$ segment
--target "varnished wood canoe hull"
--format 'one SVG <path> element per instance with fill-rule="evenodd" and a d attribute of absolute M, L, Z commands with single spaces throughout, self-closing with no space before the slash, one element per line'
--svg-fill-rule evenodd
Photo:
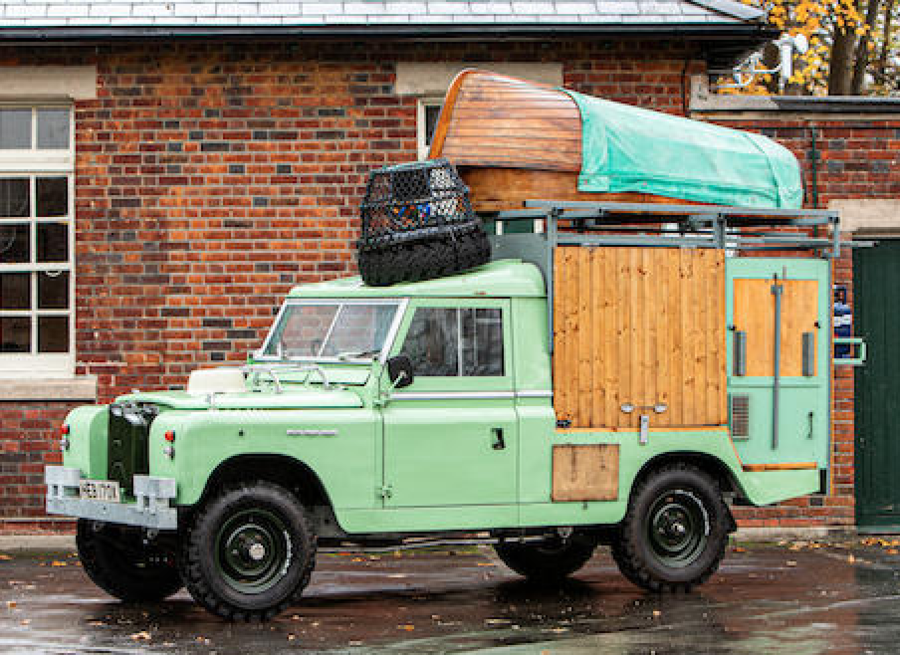
<path fill-rule="evenodd" d="M 470 191 L 473 208 L 480 213 L 522 208 L 524 201 L 534 199 L 681 203 L 685 201 L 639 193 L 598 194 L 579 191 L 577 181 L 582 165 L 582 124 L 579 109 L 570 96 L 555 88 L 480 70 L 468 70 L 460 73 L 452 83 L 436 126 L 429 157 L 444 157 L 457 166 Z"/>

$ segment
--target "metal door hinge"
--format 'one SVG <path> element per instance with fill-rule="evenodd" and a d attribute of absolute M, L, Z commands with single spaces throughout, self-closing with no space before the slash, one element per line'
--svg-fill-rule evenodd
<path fill-rule="evenodd" d="M 393 493 L 392 486 L 390 485 L 384 485 L 376 488 L 376 493 L 380 498 L 384 499 L 388 499 L 392 497 Z"/>

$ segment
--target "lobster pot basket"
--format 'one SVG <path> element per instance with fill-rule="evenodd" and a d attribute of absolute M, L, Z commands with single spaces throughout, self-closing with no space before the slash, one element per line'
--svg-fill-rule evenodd
<path fill-rule="evenodd" d="M 367 284 L 381 286 L 403 281 L 415 281 L 452 274 L 486 263 L 490 256 L 490 249 L 481 222 L 472 210 L 467 188 L 452 165 L 445 158 L 382 168 L 370 173 L 365 197 L 361 207 L 362 235 L 359 244 L 358 262 L 361 275 Z"/>

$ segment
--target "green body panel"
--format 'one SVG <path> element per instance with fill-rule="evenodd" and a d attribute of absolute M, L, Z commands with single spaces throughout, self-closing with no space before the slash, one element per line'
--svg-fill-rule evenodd
<path fill-rule="evenodd" d="M 67 415 L 64 424 L 69 426 L 69 448 L 64 455 L 65 465 L 78 467 L 87 478 L 105 479 L 107 475 L 108 459 L 108 454 L 106 434 L 108 421 L 107 406 L 82 406 L 74 409 Z"/>
<path fill-rule="evenodd" d="M 158 404 L 161 412 L 151 426 L 149 438 L 150 474 L 177 480 L 177 505 L 190 506 L 199 501 L 210 478 L 222 464 L 247 455 L 283 456 L 303 463 L 322 483 L 340 526 L 350 534 L 411 532 L 617 523 L 624 515 L 635 476 L 654 458 L 679 453 L 708 456 L 721 462 L 751 503 L 766 504 L 817 490 L 818 471 L 744 472 L 727 430 L 713 427 L 694 431 L 651 430 L 646 445 L 635 431 L 558 432 L 553 407 L 546 296 L 541 275 L 535 266 L 514 262 L 496 262 L 463 276 L 384 288 L 363 287 L 351 279 L 295 289 L 290 297 L 395 297 L 409 300 L 389 354 L 399 353 L 414 312 L 421 307 L 500 308 L 505 326 L 503 375 L 479 377 L 416 377 L 409 387 L 391 389 L 381 361 L 350 366 L 339 362 L 322 364 L 342 383 L 327 391 L 317 378 L 305 384 L 287 381 L 281 394 L 266 379 L 240 393 L 219 393 L 213 398 L 176 391 L 132 394 L 118 399 Z M 556 444 L 619 444 L 619 499 L 608 502 L 551 502 L 552 448 Z M 79 467 L 89 478 L 106 477 L 105 407 L 75 409 L 67 420 L 76 434 L 64 463 Z M 786 450 L 777 457 L 808 455 L 808 443 L 794 444 L 785 431 Z M 75 441 L 81 432 L 91 433 L 90 453 Z M 747 458 L 757 457 L 752 445 L 737 444 Z M 785 390 L 807 404 L 801 388 Z M 170 430 L 176 434 L 171 444 L 163 436 Z M 163 452 L 172 445 L 174 458 Z"/>
<path fill-rule="evenodd" d="M 400 283 L 386 287 L 366 286 L 359 277 L 346 278 L 294 287 L 289 294 L 289 298 L 421 298 L 432 297 L 465 298 L 484 296 L 505 298 L 520 297 L 545 297 L 545 286 L 543 278 L 536 268 L 520 261 L 505 260 L 488 263 L 465 273 L 412 283 Z"/>
<path fill-rule="evenodd" d="M 829 466 L 830 438 L 830 323 L 831 306 L 830 265 L 827 261 L 815 259 L 757 258 L 726 258 L 727 325 L 734 324 L 734 280 L 739 279 L 771 279 L 775 273 L 781 279 L 818 281 L 818 328 L 816 336 L 816 376 L 780 376 L 778 446 L 773 448 L 773 376 L 738 376 L 734 374 L 734 331 L 728 331 L 727 362 L 729 395 L 744 394 L 750 398 L 750 429 L 748 438 L 734 438 L 736 448 L 743 464 L 767 464 L 787 462 L 815 462 L 822 470 Z"/>
<path fill-rule="evenodd" d="M 372 408 L 346 409 L 337 410 L 307 409 L 271 411 L 243 410 L 172 411 L 163 413 L 152 425 L 150 443 L 150 468 L 153 475 L 175 478 L 178 482 L 177 504 L 192 505 L 199 499 L 211 474 L 225 461 L 241 455 L 283 455 L 305 463 L 317 474 L 324 484 L 335 509 L 376 507 L 376 489 L 381 483 L 376 478 L 376 465 L 381 456 L 378 436 L 380 420 Z M 167 430 L 175 430 L 175 457 L 170 459 L 162 452 L 167 443 L 163 436 Z M 336 430 L 335 436 L 290 436 L 288 430 Z"/>
<path fill-rule="evenodd" d="M 853 264 L 854 332 L 865 339 L 868 349 L 867 365 L 855 369 L 855 479 L 857 523 L 860 529 L 897 531 L 900 521 L 900 442 L 897 436 L 896 420 L 900 412 L 900 342 L 896 329 L 900 322 L 900 240 L 880 240 L 876 247 L 854 251 Z"/>

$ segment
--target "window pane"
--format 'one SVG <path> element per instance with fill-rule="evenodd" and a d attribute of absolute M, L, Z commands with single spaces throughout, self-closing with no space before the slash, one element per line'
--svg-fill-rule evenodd
<path fill-rule="evenodd" d="M 38 317 L 38 352 L 43 353 L 52 353 L 67 352 L 69 349 L 69 334 L 68 329 L 69 321 L 68 317 Z"/>
<path fill-rule="evenodd" d="M 69 123 L 70 113 L 68 109 L 40 109 L 37 113 L 37 148 L 69 148 Z"/>
<path fill-rule="evenodd" d="M 457 376 L 459 371 L 458 348 L 457 309 L 421 308 L 416 310 L 407 335 L 402 352 L 411 358 L 415 376 Z"/>
<path fill-rule="evenodd" d="M 7 353 L 28 353 L 31 349 L 31 319 L 27 317 L 8 317 L 4 318 L 0 318 L 0 352 Z"/>
<path fill-rule="evenodd" d="M 30 281 L 31 273 L 12 273 L 0 274 L 0 309 L 9 310 L 31 309 L 30 286 Z"/>
<path fill-rule="evenodd" d="M 29 228 L 29 224 L 8 224 L 0 223 L 0 263 L 22 263 L 30 261 L 30 249 Z"/>
<path fill-rule="evenodd" d="M 64 223 L 38 223 L 36 227 L 37 231 L 37 262 L 64 262 L 68 260 L 68 226 Z"/>
<path fill-rule="evenodd" d="M 44 177 L 36 179 L 36 217 L 48 217 L 65 216 L 68 212 L 68 177 Z"/>
<path fill-rule="evenodd" d="M 430 146 L 432 141 L 433 134 L 440 114 L 441 105 L 426 105 L 424 109 L 425 119 L 425 141 L 426 145 Z"/>
<path fill-rule="evenodd" d="M 0 109 L 0 149 L 31 149 L 31 121 L 32 113 L 31 109 Z"/>
<path fill-rule="evenodd" d="M 38 309 L 68 309 L 69 297 L 69 272 L 38 272 Z"/>
<path fill-rule="evenodd" d="M 28 217 L 30 214 L 29 208 L 30 194 L 30 182 L 28 178 L 0 178 L 0 217 Z"/>
<path fill-rule="evenodd" d="M 486 308 L 484 309 L 462 309 L 463 345 L 463 362 L 464 366 L 463 375 L 470 376 L 504 376 L 503 354 L 502 311 L 498 308 Z"/>

